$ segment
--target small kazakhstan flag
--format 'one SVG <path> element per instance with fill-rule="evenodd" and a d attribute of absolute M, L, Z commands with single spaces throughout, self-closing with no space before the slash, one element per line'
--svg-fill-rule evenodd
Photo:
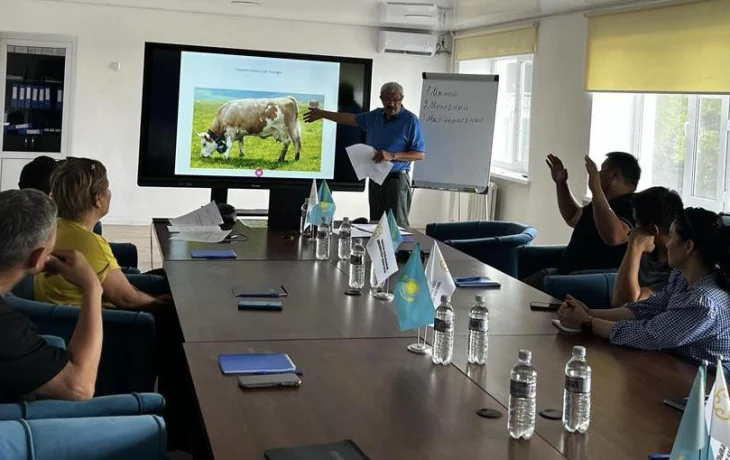
<path fill-rule="evenodd" d="M 403 237 L 400 232 L 399 227 L 395 219 L 393 212 L 389 209 L 387 212 L 388 220 L 389 228 L 390 226 L 391 239 L 393 243 L 393 247 L 396 251 L 398 247 L 403 241 Z"/>
<path fill-rule="evenodd" d="M 699 367 L 684 411 L 670 456 L 670 460 L 689 460 L 698 459 L 703 460 L 707 458 L 708 451 L 701 452 L 706 445 L 708 437 L 708 433 L 703 412 L 705 395 L 705 364 Z M 723 372 L 720 368 L 719 372 Z"/>
<path fill-rule="evenodd" d="M 331 224 L 336 210 L 336 206 L 333 200 L 331 192 L 325 180 L 321 182 L 318 194 L 318 202 L 314 207 L 311 213 L 309 222 L 315 226 L 320 224 L 324 216 L 327 223 Z"/>
<path fill-rule="evenodd" d="M 425 272 L 421 258 L 420 246 L 417 242 L 396 284 L 394 291 L 397 316 L 399 320 L 399 326 L 402 331 L 426 326 L 434 322 L 434 309 L 430 294 L 429 284 L 425 276 Z"/>

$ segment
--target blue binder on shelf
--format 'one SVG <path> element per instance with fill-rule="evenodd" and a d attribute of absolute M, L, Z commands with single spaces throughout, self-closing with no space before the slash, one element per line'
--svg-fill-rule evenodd
<path fill-rule="evenodd" d="M 249 375 L 258 375 L 292 373 L 296 371 L 296 367 L 288 355 L 281 353 L 244 353 L 240 354 L 222 354 L 218 356 L 218 361 L 221 371 L 226 375 L 234 374 Z"/>
<path fill-rule="evenodd" d="M 32 86 L 28 85 L 26 85 L 26 91 L 25 108 L 32 108 Z"/>
<path fill-rule="evenodd" d="M 32 87 L 31 88 L 32 95 L 31 104 L 31 108 L 38 108 L 39 98 L 39 88 L 35 86 L 34 86 Z"/>
<path fill-rule="evenodd" d="M 57 96 L 56 109 L 58 110 L 62 110 L 63 104 L 63 90 L 61 89 L 60 88 L 57 92 Z"/>
<path fill-rule="evenodd" d="M 19 90 L 18 85 L 13 85 L 12 88 L 10 106 L 12 108 L 17 108 L 19 94 Z"/>
<path fill-rule="evenodd" d="M 38 103 L 37 107 L 40 109 L 45 109 L 45 88 L 43 87 L 39 87 L 38 90 Z"/>
<path fill-rule="evenodd" d="M 44 98 L 44 109 L 50 109 L 51 107 L 51 88 L 49 87 L 45 87 L 44 90 L 45 93 Z"/>

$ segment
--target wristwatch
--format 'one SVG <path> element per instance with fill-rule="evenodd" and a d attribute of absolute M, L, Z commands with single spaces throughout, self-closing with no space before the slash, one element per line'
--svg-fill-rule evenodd
<path fill-rule="evenodd" d="M 591 318 L 581 323 L 581 330 L 585 332 L 590 333 L 592 332 L 592 322 L 594 318 L 592 316 Z"/>

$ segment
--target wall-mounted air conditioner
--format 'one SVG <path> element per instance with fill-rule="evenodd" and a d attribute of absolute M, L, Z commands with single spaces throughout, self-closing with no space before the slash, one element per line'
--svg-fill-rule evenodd
<path fill-rule="evenodd" d="M 432 34 L 397 31 L 381 30 L 379 36 L 379 52 L 423 56 L 433 56 L 437 50 L 438 37 Z"/>
<path fill-rule="evenodd" d="M 381 4 L 381 27 L 414 29 L 421 30 L 434 30 L 438 28 L 439 24 L 439 13 L 437 5 L 432 3 L 402 2 L 386 2 Z"/>

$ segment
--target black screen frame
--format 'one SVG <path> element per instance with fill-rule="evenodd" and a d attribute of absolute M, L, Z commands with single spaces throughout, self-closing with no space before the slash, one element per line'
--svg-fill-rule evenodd
<path fill-rule="evenodd" d="M 157 49 L 169 51 L 209 53 L 285 59 L 333 62 L 364 65 L 363 99 L 362 108 L 363 112 L 369 111 L 372 86 L 373 59 L 336 56 L 292 53 L 258 50 L 238 49 L 155 42 L 145 42 L 143 83 L 137 180 L 138 186 L 154 187 L 203 188 L 234 189 L 269 189 L 281 187 L 309 187 L 312 179 L 269 178 L 198 176 L 184 176 L 172 174 L 163 177 L 147 173 L 147 161 L 151 161 L 147 153 L 149 149 L 149 119 L 152 84 L 151 61 L 153 57 L 152 51 Z M 365 180 L 353 182 L 327 180 L 328 184 L 333 191 L 363 192 L 365 188 Z"/>

